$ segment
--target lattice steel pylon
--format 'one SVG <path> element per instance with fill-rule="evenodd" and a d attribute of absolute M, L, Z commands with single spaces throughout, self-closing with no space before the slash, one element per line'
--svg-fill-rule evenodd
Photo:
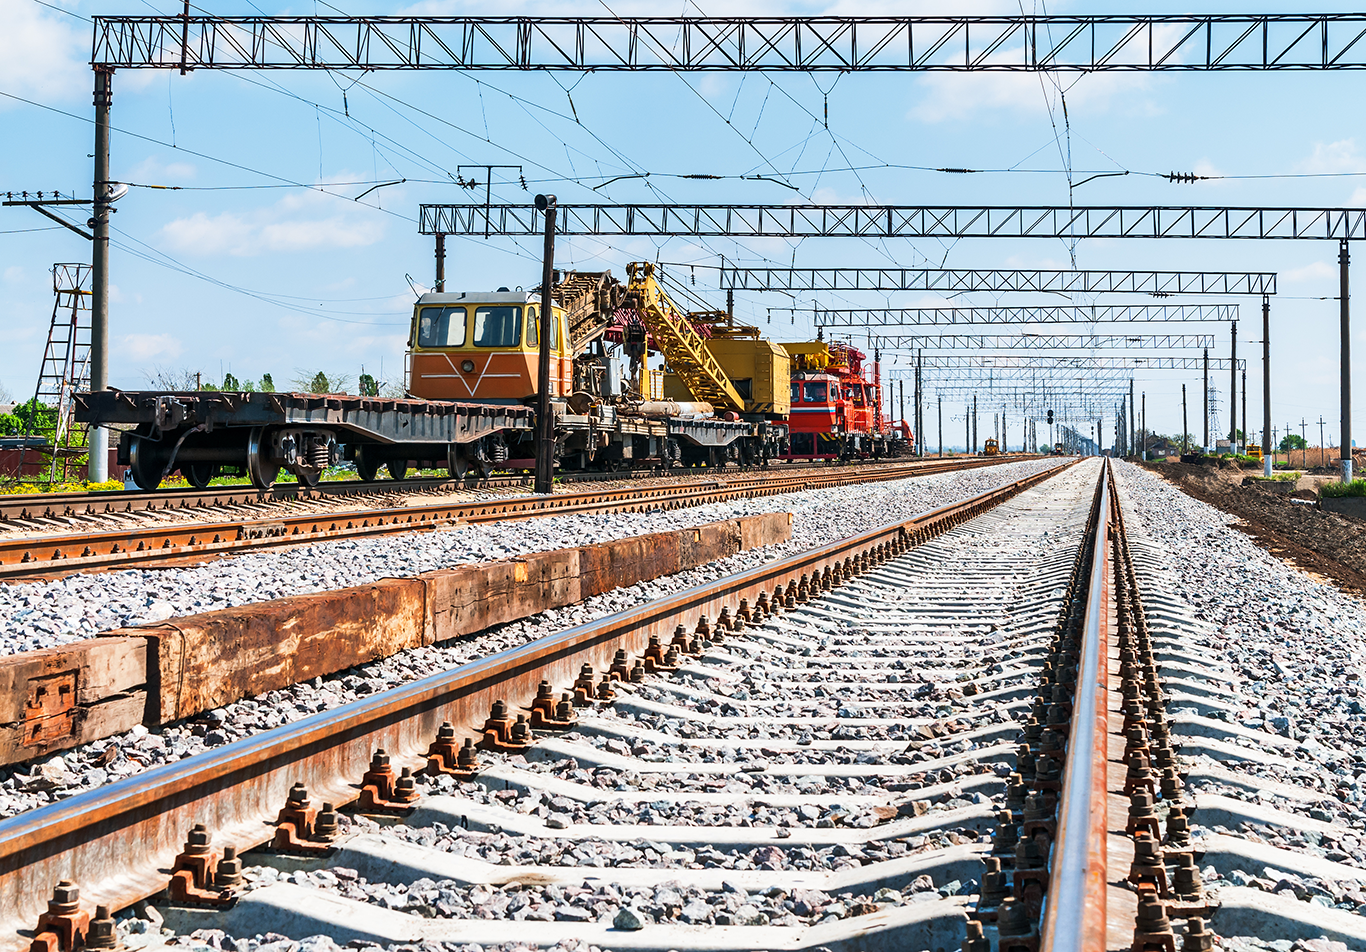
<path fill-rule="evenodd" d="M 89 300 L 90 265 L 82 263 L 59 263 L 52 266 L 54 303 L 47 342 L 35 390 L 33 409 L 25 434 L 48 437 L 51 456 L 50 480 L 55 481 L 57 465 L 61 462 L 63 480 L 68 477 L 71 454 L 73 394 L 78 390 L 88 390 L 90 383 L 91 326 Z M 40 411 L 43 406 L 55 409 L 53 421 L 49 426 Z M 22 474 L 27 444 L 21 452 L 18 476 Z"/>

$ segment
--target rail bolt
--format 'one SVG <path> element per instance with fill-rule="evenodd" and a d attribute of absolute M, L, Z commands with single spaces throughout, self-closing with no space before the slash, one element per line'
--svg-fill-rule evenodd
<path fill-rule="evenodd" d="M 217 864 L 214 876 L 214 884 L 221 889 L 232 889 L 241 885 L 243 880 L 242 871 L 243 865 L 234 846 L 225 846 L 222 857 Z"/>
<path fill-rule="evenodd" d="M 467 737 L 457 754 L 457 766 L 459 770 L 472 772 L 480 766 L 477 758 L 477 754 L 471 738 Z"/>
<path fill-rule="evenodd" d="M 532 742 L 533 737 L 530 725 L 526 721 L 525 715 L 518 714 L 515 722 L 511 728 L 509 738 L 511 744 L 521 746 L 529 746 Z"/>
<path fill-rule="evenodd" d="M 416 789 L 415 782 L 410 768 L 404 766 L 394 785 L 393 800 L 402 803 L 411 803 L 418 799 L 419 794 Z"/>
<path fill-rule="evenodd" d="M 1186 811 L 1180 804 L 1174 804 L 1169 809 L 1166 824 L 1166 842 L 1171 846 L 1177 848 L 1184 848 L 1190 844 L 1190 833 L 1189 822 Z"/>
<path fill-rule="evenodd" d="M 1200 898 L 1203 888 L 1200 872 L 1196 865 L 1193 853 L 1185 851 L 1175 854 L 1176 864 L 1172 888 L 1173 893 L 1178 897 L 1184 900 L 1192 900 Z M 1168 859 L 1173 858 L 1168 853 Z"/>
<path fill-rule="evenodd" d="M 982 923 L 976 919 L 967 921 L 966 928 L 966 935 L 962 944 L 962 952 L 991 952 L 991 944 L 989 940 L 984 934 Z"/>
<path fill-rule="evenodd" d="M 755 606 L 757 614 L 756 620 L 761 621 L 770 614 L 770 605 L 767 593 L 761 591 L 757 597 Z"/>
<path fill-rule="evenodd" d="M 624 649 L 617 649 L 613 657 L 612 663 L 605 677 L 620 680 L 629 680 L 630 673 L 629 660 L 627 653 Z"/>
<path fill-rule="evenodd" d="M 747 598 L 741 598 L 736 614 L 736 617 L 748 624 L 752 624 L 755 620 L 751 610 L 749 602 Z"/>
<path fill-rule="evenodd" d="M 642 662 L 638 658 L 634 665 L 629 672 L 629 681 L 632 683 L 642 683 L 646 675 L 646 671 Z"/>
<path fill-rule="evenodd" d="M 334 804 L 330 802 L 324 802 L 316 817 L 313 827 L 313 839 L 319 842 L 330 842 L 339 835 L 339 817 Z"/>
<path fill-rule="evenodd" d="M 52 899 L 48 900 L 47 909 L 40 917 L 31 946 L 32 952 L 70 952 L 86 939 L 90 921 L 90 913 L 80 909 L 78 888 L 71 880 L 60 880 L 54 888 Z"/>
<path fill-rule="evenodd" d="M 116 924 L 108 905 L 98 905 L 94 918 L 90 921 L 84 944 L 86 949 L 118 950 L 124 948 L 117 932 Z"/>
<path fill-rule="evenodd" d="M 1133 835 L 1141 830 L 1146 832 L 1155 840 L 1160 838 L 1159 820 L 1154 811 L 1154 800 L 1150 792 L 1145 789 L 1140 789 L 1130 795 L 1130 802 L 1126 824 L 1126 834 Z"/>
<path fill-rule="evenodd" d="M 1160 792 L 1164 801 L 1172 801 L 1180 798 L 1183 788 L 1182 783 L 1174 767 L 1168 766 L 1162 770 L 1160 781 Z"/>
<path fill-rule="evenodd" d="M 690 649 L 690 640 L 686 627 L 682 625 L 676 626 L 674 634 L 670 644 L 674 647 L 683 652 L 688 653 Z"/>
<path fill-rule="evenodd" d="M 723 606 L 718 616 L 717 621 L 716 628 L 721 631 L 729 632 L 733 630 L 732 618 L 728 607 Z"/>
<path fill-rule="evenodd" d="M 575 703 L 582 706 L 590 704 L 594 699 L 594 673 L 591 665 L 585 664 L 581 667 L 579 675 L 573 686 L 573 692 Z"/>
<path fill-rule="evenodd" d="M 1002 871 L 1001 859 L 996 856 L 988 856 L 985 861 L 987 868 L 982 877 L 977 911 L 979 918 L 989 921 L 994 921 L 996 917 L 995 910 L 1010 893 L 1010 886 L 1007 874 Z"/>
<path fill-rule="evenodd" d="M 1160 899 L 1150 891 L 1140 891 L 1137 919 L 1132 947 L 1133 952 L 1146 952 L 1155 945 L 1166 952 L 1176 952 L 1175 939 L 1166 909 Z"/>
<path fill-rule="evenodd" d="M 1157 785 L 1146 754 L 1136 751 L 1130 758 L 1123 789 L 1125 795 L 1131 795 L 1139 789 L 1145 789 L 1156 798 L 1157 792 Z"/>
<path fill-rule="evenodd" d="M 1187 927 L 1182 946 L 1182 952 L 1213 952 L 1215 935 L 1208 931 L 1204 919 L 1200 917 L 1191 917 L 1187 922 Z"/>
<path fill-rule="evenodd" d="M 1162 855 L 1155 839 L 1147 831 L 1140 831 L 1134 834 L 1135 854 L 1127 880 L 1136 886 L 1142 887 L 1145 883 L 1153 888 L 1159 896 L 1169 896 L 1169 885 Z"/>

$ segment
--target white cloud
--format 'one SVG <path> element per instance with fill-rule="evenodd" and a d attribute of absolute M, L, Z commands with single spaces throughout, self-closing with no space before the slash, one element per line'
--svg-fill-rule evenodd
<path fill-rule="evenodd" d="M 177 359 L 183 351 L 183 344 L 179 339 L 167 334 L 128 334 L 119 339 L 119 352 L 133 360 L 149 360 L 158 358 Z"/>
<path fill-rule="evenodd" d="M 1296 169 L 1301 172 L 1321 174 L 1325 173 L 1366 172 L 1366 157 L 1361 154 L 1354 137 L 1329 143 L 1315 142 L 1311 156 L 1297 164 Z"/>
<path fill-rule="evenodd" d="M 1349 206 L 1356 207 L 1366 205 L 1366 187 L 1359 187 L 1354 190 L 1347 203 Z"/>
<path fill-rule="evenodd" d="M 368 246 L 380 240 L 384 232 L 384 224 L 362 216 L 368 209 L 354 211 L 333 198 L 312 192 L 301 196 L 290 196 L 269 207 L 243 212 L 225 212 L 212 216 L 202 212 L 172 221 L 162 228 L 162 236 L 178 251 L 201 255 L 226 254 L 237 256 L 253 256 L 268 252 L 294 252 L 328 248 L 351 248 Z"/>
<path fill-rule="evenodd" d="M 191 180 L 197 176 L 197 169 L 194 164 L 181 161 L 162 162 L 157 156 L 149 156 L 131 169 L 128 173 L 129 180 L 142 184 L 161 184 Z"/>
<path fill-rule="evenodd" d="M 999 111 L 1039 115 L 1047 112 L 1049 103 L 1057 103 L 1058 91 L 1045 76 L 1041 85 L 1038 73 L 927 73 L 917 85 L 922 95 L 909 112 L 909 117 L 926 122 L 963 121 L 982 111 Z M 1154 81 L 1142 73 L 1098 73 L 1077 77 L 1075 81 L 1064 78 L 1064 88 L 1069 109 L 1088 107 L 1105 110 L 1118 100 L 1127 111 L 1149 114 L 1156 112 L 1154 104 L 1136 96 L 1150 89 Z M 1000 57 L 1010 59 L 1012 54 L 1005 52 Z"/>
<path fill-rule="evenodd" d="M 11 93 L 45 102 L 68 100 L 82 95 L 89 96 L 92 85 L 90 70 L 84 61 L 89 55 L 89 30 L 76 19 L 47 9 L 29 0 L 0 0 L 0 18 L 5 26 L 0 32 L 0 88 Z M 0 99 L 0 110 L 17 105 L 13 100 Z"/>
<path fill-rule="evenodd" d="M 1287 271 L 1280 274 L 1281 279 L 1291 283 L 1311 282 L 1337 278 L 1338 270 L 1327 263 L 1319 261 Z"/>
<path fill-rule="evenodd" d="M 22 281 L 24 277 L 24 272 L 23 268 L 17 265 L 12 265 L 4 269 L 3 278 L 6 283 L 18 283 Z"/>

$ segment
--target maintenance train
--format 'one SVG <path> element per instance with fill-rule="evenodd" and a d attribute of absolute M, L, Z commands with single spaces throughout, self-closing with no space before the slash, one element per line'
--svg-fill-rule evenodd
<path fill-rule="evenodd" d="M 561 470 L 688 466 L 767 465 L 774 460 L 873 458 L 908 452 L 915 439 L 903 422 L 895 428 L 884 416 L 876 361 L 870 378 L 864 369 L 865 355 L 848 345 L 821 341 L 775 344 L 723 311 L 686 312 L 669 297 L 649 263 L 633 263 L 625 285 L 606 272 L 556 274 L 551 319 L 544 322 L 539 291 L 437 292 L 421 294 L 414 307 L 407 353 L 405 394 L 402 398 L 302 393 L 180 392 L 107 390 L 77 396 L 76 417 L 82 423 L 122 428 L 117 453 L 138 487 L 151 491 L 175 470 L 201 489 L 216 475 L 246 475 L 257 488 L 269 488 L 284 469 L 306 485 L 316 485 L 326 468 L 350 460 L 363 480 L 373 480 L 383 467 L 393 479 L 403 478 L 411 465 L 446 468 L 453 477 L 486 476 L 498 469 L 533 468 L 540 333 L 548 332 L 556 466 Z M 651 354 L 663 355 L 663 369 L 649 369 Z"/>

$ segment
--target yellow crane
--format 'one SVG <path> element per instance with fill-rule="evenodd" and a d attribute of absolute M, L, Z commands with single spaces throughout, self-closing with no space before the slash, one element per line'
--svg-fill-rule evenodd
<path fill-rule="evenodd" d="M 685 315 L 674 304 L 654 276 L 654 264 L 649 262 L 628 263 L 629 282 L 626 291 L 624 305 L 636 310 L 650 332 L 671 371 L 681 379 L 694 399 L 707 402 L 718 410 L 745 411 L 747 404 L 716 358 L 708 349 L 706 339 L 696 331 Z"/>

